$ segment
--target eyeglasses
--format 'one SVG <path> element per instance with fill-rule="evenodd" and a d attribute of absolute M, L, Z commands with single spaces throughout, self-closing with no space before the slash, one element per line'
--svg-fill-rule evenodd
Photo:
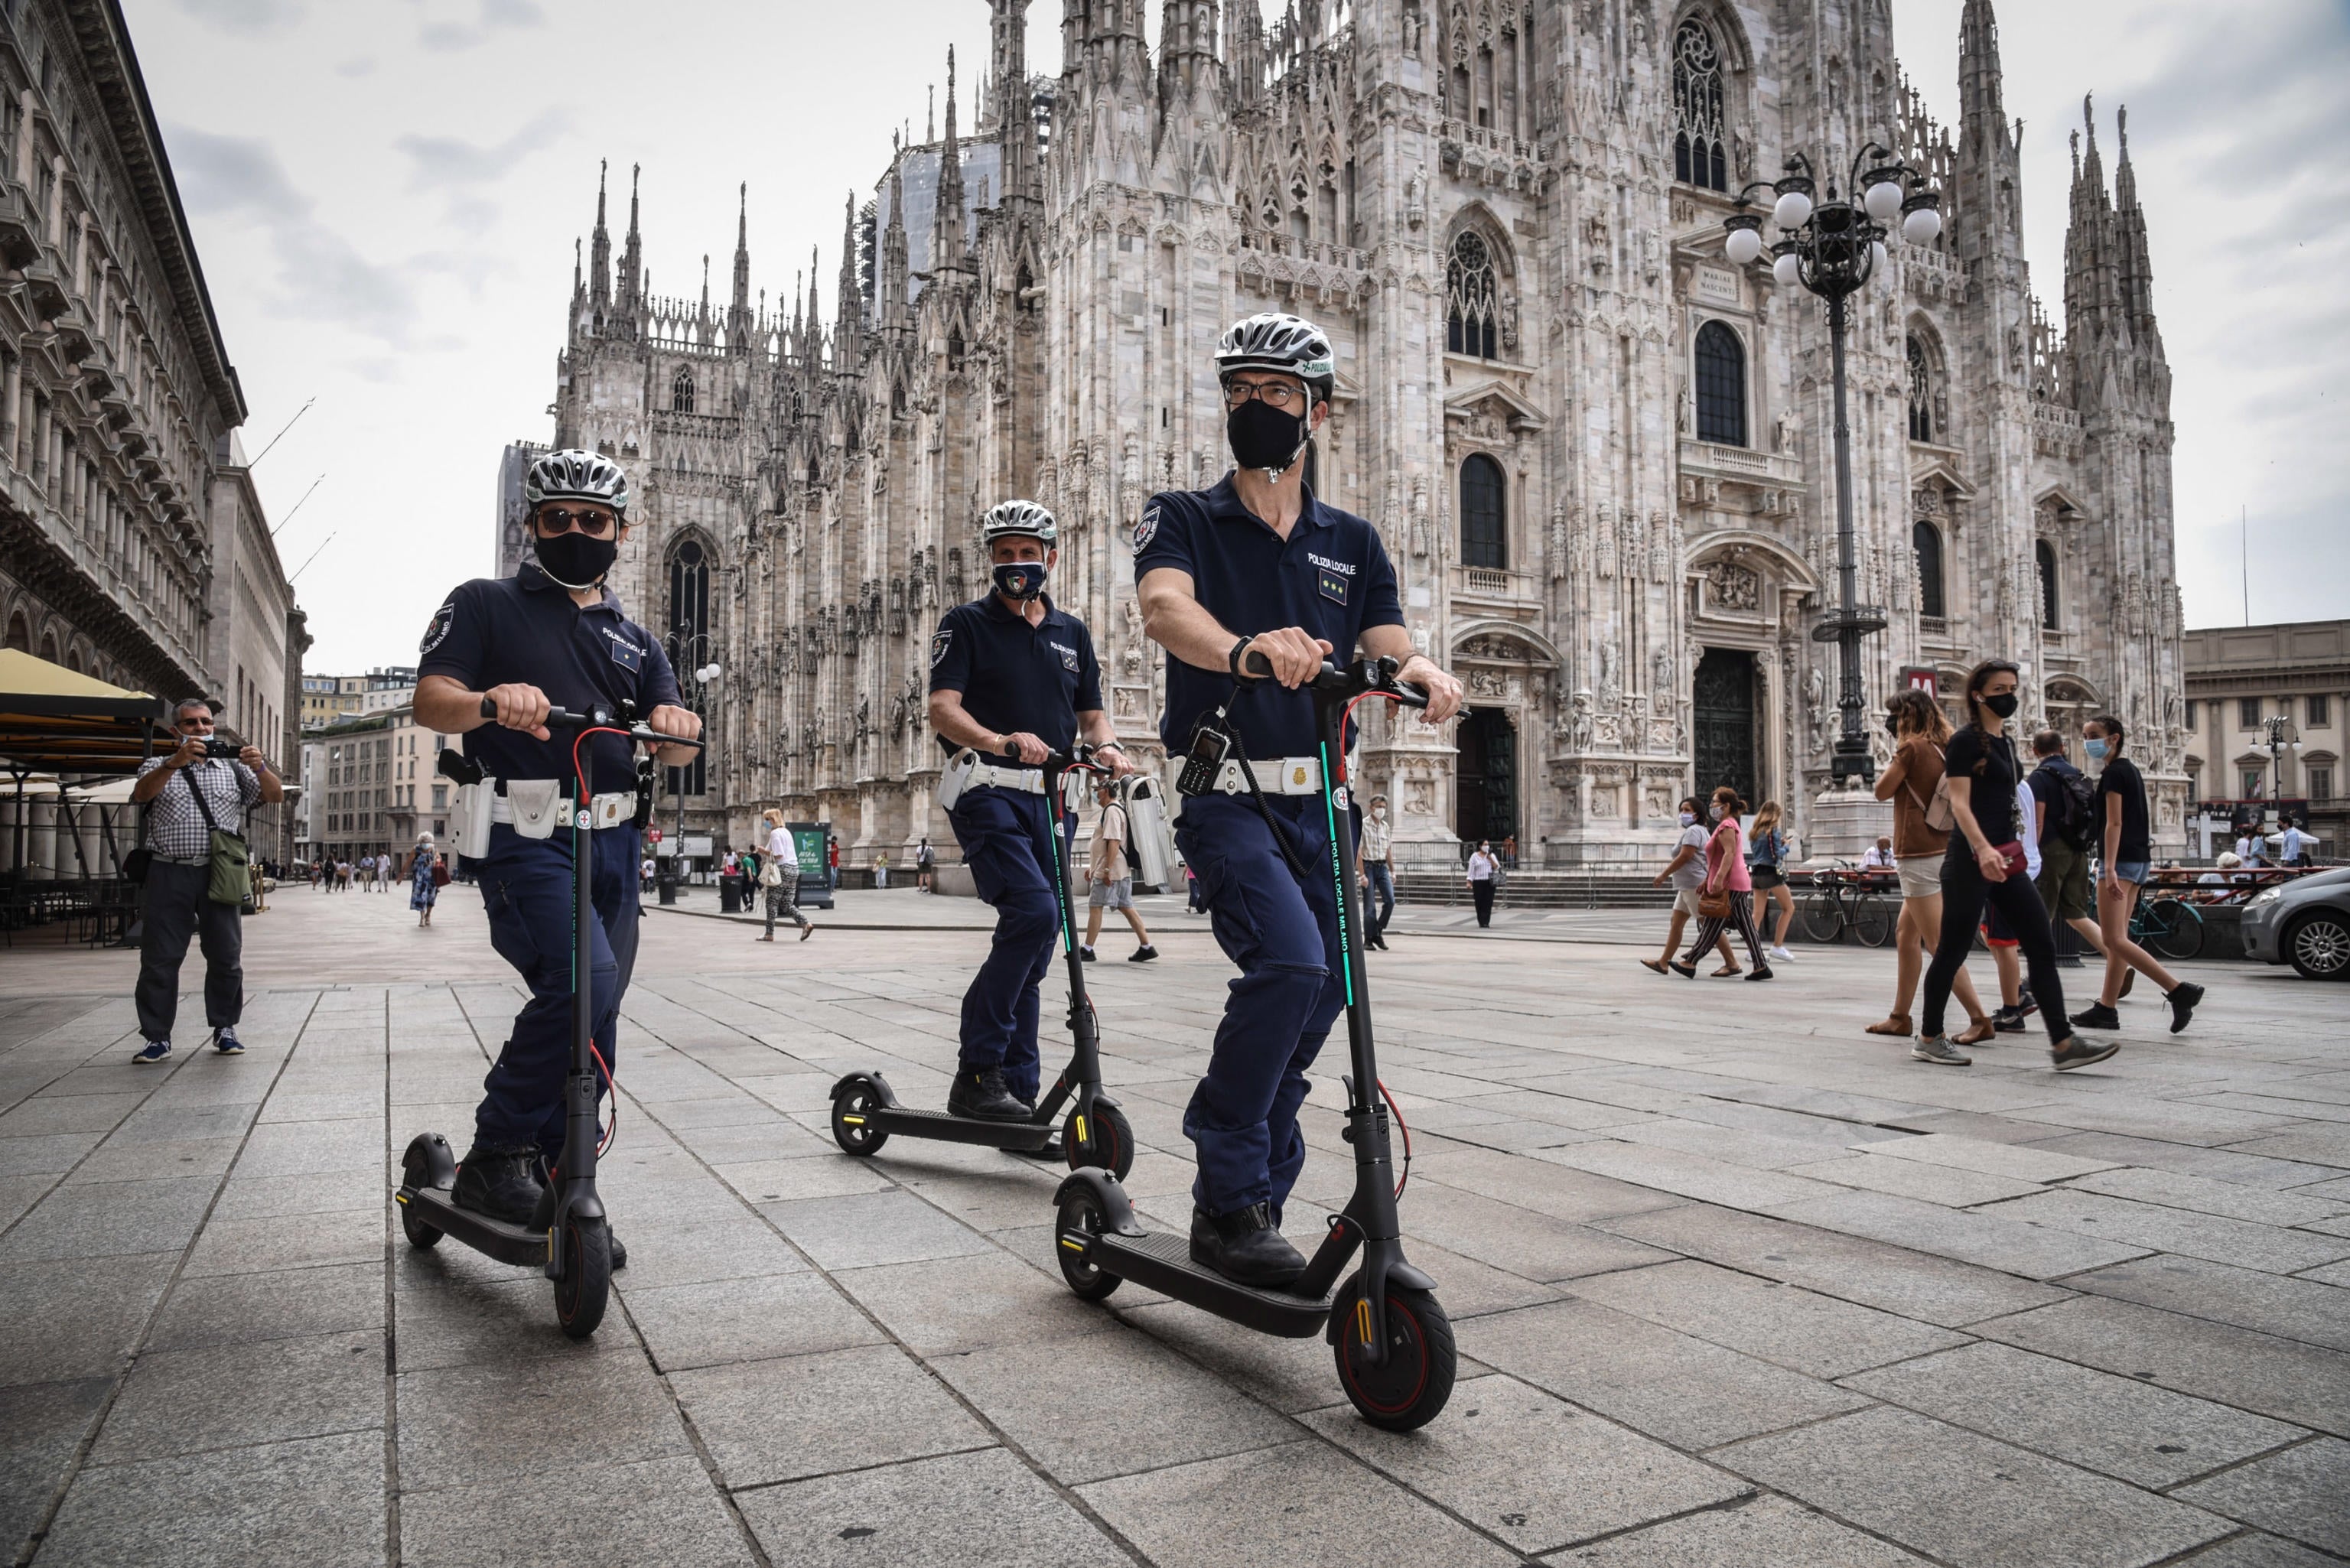
<path fill-rule="evenodd" d="M 560 508 L 543 508 L 536 514 L 543 535 L 553 537 L 573 530 L 592 537 L 601 537 L 610 533 L 617 520 L 612 513 L 602 511 L 575 511 Z"/>
<path fill-rule="evenodd" d="M 1277 410 L 1285 410 L 1295 403 L 1303 403 L 1308 395 L 1304 389 L 1285 381 L 1252 382 L 1234 380 L 1224 383 L 1223 395 L 1228 410 L 1238 410 L 1253 397 Z"/>

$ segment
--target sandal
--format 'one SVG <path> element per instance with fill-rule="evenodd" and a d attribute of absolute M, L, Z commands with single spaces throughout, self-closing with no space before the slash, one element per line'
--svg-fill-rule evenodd
<path fill-rule="evenodd" d="M 1643 966 L 1660 975 L 1668 972 L 1667 963 L 1661 960 L 1644 959 L 1639 961 Z"/>
<path fill-rule="evenodd" d="M 1951 1044 L 1958 1045 L 1973 1045 L 1994 1040 L 1997 1032 L 1995 1022 L 1987 1016 L 1974 1021 L 1965 1032 L 1951 1037 Z"/>
<path fill-rule="evenodd" d="M 1885 1021 L 1866 1026 L 1866 1032 L 1874 1035 L 1908 1037 L 1913 1033 L 1913 1024 L 1911 1015 L 1905 1013 L 1891 1013 Z"/>
<path fill-rule="evenodd" d="M 1733 966 L 1726 966 L 1711 972 L 1714 978 L 1723 978 L 1735 976 L 1744 972 L 1741 968 Z"/>

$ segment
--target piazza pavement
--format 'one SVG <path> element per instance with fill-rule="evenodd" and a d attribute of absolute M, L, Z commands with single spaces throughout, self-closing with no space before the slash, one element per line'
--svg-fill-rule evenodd
<path fill-rule="evenodd" d="M 828 1086 L 847 1069 L 881 1067 L 910 1105 L 943 1097 L 961 992 L 986 940 L 980 906 L 899 891 L 845 894 L 813 940 L 765 946 L 703 903 L 650 914 L 620 1041 L 619 1129 L 603 1190 L 631 1257 L 600 1334 L 575 1345 L 555 1330 L 546 1281 L 448 1243 L 411 1250 L 387 1200 L 409 1137 L 442 1129 L 463 1151 L 480 1081 L 519 994 L 465 887 L 420 932 L 401 894 L 281 892 L 247 927 L 246 1055 L 202 1053 L 193 956 L 177 1059 L 135 1068 L 130 955 L 19 940 L 0 975 L 0 1563 L 69 1565 L 624 1564 L 1010 1568 L 1607 1565 L 2316 1568 L 2350 1552 L 2350 993 L 2251 964 L 2195 965 L 2211 995 L 2188 1034 L 2168 1035 L 2158 999 L 2126 1002 L 2123 1054 L 2095 1069 L 2054 1075 L 2036 1028 L 1939 1071 L 1861 1032 L 1887 1001 L 1887 953 L 1804 949 L 1772 984 L 1656 978 L 1633 961 L 1661 938 L 1659 913 L 1509 914 L 1481 937 L 1461 909 L 1405 910 L 1373 971 L 1384 1076 L 1412 1131 L 1406 1241 L 1457 1326 L 1461 1380 L 1442 1416 L 1408 1437 L 1369 1429 L 1343 1400 L 1324 1343 L 1263 1338 L 1129 1284 L 1098 1307 L 1070 1296 L 1050 1255 L 1055 1169 L 993 1151 L 897 1138 L 869 1161 L 840 1154 L 825 1130 Z M 1148 900 L 1164 959 L 1131 965 L 1117 928 L 1089 973 L 1113 1091 L 1143 1144 L 1128 1188 L 1158 1225 L 1187 1223 L 1190 1151 L 1179 1126 L 1232 973 L 1198 917 Z M 1305 1115 L 1312 1154 L 1289 1222 L 1308 1247 L 1349 1186 L 1334 1046 Z M 1046 981 L 1047 1069 L 1062 1046 L 1059 971 Z"/>

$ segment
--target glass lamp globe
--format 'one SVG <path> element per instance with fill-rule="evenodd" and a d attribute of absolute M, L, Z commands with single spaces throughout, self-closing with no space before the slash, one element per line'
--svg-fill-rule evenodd
<path fill-rule="evenodd" d="M 1731 232 L 1725 242 L 1725 254 L 1729 260 L 1739 265 L 1750 265 L 1759 257 L 1763 245 L 1759 233 L 1755 228 L 1741 227 Z"/>
<path fill-rule="evenodd" d="M 1929 244 L 1939 236 L 1942 225 L 1939 211 L 1929 206 L 1921 206 L 1910 211 L 1903 219 L 1901 231 L 1905 241 L 1916 244 Z"/>
<path fill-rule="evenodd" d="M 1872 268 L 1881 270 L 1887 265 L 1888 257 L 1886 244 L 1880 240 L 1871 242 L 1870 249 Z"/>
<path fill-rule="evenodd" d="M 1862 202 L 1870 218 L 1879 223 L 1890 222 L 1899 212 L 1902 202 L 1902 194 L 1898 178 L 1874 181 L 1866 186 Z"/>
<path fill-rule="evenodd" d="M 1795 229 L 1807 221 L 1813 211 L 1813 203 L 1809 195 L 1802 191 L 1790 191 L 1779 196 L 1773 207 L 1773 215 L 1774 223 L 1783 229 Z"/>
<path fill-rule="evenodd" d="M 1800 261 L 1794 254 L 1783 254 L 1773 262 L 1773 275 L 1778 284 L 1784 286 L 1792 286 L 1799 283 L 1801 275 Z"/>

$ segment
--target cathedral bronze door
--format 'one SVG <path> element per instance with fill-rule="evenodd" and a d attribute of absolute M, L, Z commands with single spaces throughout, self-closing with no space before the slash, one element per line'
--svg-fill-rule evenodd
<path fill-rule="evenodd" d="M 1465 844 L 1489 839 L 1496 845 L 1518 834 L 1517 735 L 1507 713 L 1500 709 L 1471 708 L 1464 712 L 1458 730 L 1456 832 Z"/>
<path fill-rule="evenodd" d="M 1703 653 L 1693 680 L 1694 792 L 1703 798 L 1720 784 L 1731 784 L 1750 805 L 1760 803 L 1760 782 L 1757 766 L 1756 669 L 1752 652 L 1708 648 Z"/>

